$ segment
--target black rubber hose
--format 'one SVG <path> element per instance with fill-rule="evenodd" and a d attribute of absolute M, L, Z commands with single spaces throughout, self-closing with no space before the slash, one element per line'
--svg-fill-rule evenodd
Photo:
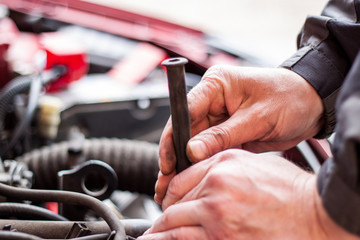
<path fill-rule="evenodd" d="M 16 78 L 11 81 L 4 87 L 0 93 L 0 130 L 1 132 L 4 126 L 4 121 L 6 113 L 7 107 L 8 109 L 9 104 L 11 104 L 14 97 L 15 96 L 20 93 L 27 91 L 30 87 L 34 76 L 21 76 Z"/>
<path fill-rule="evenodd" d="M 69 220 L 60 215 L 54 213 L 47 209 L 33 205 L 18 203 L 0 203 L 0 217 L 3 219 L 7 217 L 8 217 L 26 220 L 42 220 L 63 221 L 67 221 Z"/>
<path fill-rule="evenodd" d="M 0 93 L 0 133 L 3 129 L 4 125 L 4 120 L 8 106 L 12 103 L 14 97 L 18 94 L 25 92 L 30 89 L 30 87 L 35 77 L 36 78 L 41 77 L 41 84 L 44 85 L 58 78 L 66 72 L 66 68 L 62 66 L 58 66 L 54 68 L 46 71 L 41 74 L 36 76 L 20 76 L 12 80 L 4 86 Z"/>
<path fill-rule="evenodd" d="M 0 232 L 0 240 L 41 240 L 43 239 L 36 236 L 24 233 L 19 232 L 1 231 Z"/>
<path fill-rule="evenodd" d="M 77 205 L 81 205 L 89 208 L 97 214 L 106 221 L 112 231 L 115 231 L 114 240 L 126 240 L 125 229 L 120 220 L 117 216 L 109 207 L 99 200 L 93 197 L 84 194 L 73 192 L 67 191 L 45 190 L 26 189 L 15 187 L 10 186 L 0 183 L 0 195 L 11 199 L 20 200 L 26 200 L 44 202 L 59 202 L 69 204 Z"/>
<path fill-rule="evenodd" d="M 31 82 L 29 94 L 29 98 L 28 103 L 24 117 L 20 122 L 15 128 L 10 141 L 9 142 L 1 151 L 1 156 L 3 156 L 8 151 L 19 141 L 28 127 L 29 126 L 34 114 L 38 103 L 38 99 L 41 93 L 42 83 L 40 76 L 34 78 Z"/>
<path fill-rule="evenodd" d="M 0 231 L 0 240 L 46 240 L 43 238 L 37 237 L 37 236 L 20 232 Z M 98 234 L 94 235 L 91 235 L 83 237 L 72 238 L 72 240 L 104 240 L 108 239 L 109 234 Z M 64 240 L 62 239 L 45 239 L 48 240 Z"/>
<path fill-rule="evenodd" d="M 100 160 L 106 162 L 114 169 L 118 176 L 118 189 L 141 193 L 153 196 L 154 192 L 154 187 L 159 169 L 158 166 L 158 146 L 157 144 L 134 140 L 116 139 L 100 138 L 102 139 L 87 139 L 82 143 L 81 150 L 86 160 Z M 27 163 L 29 168 L 35 174 L 35 179 L 34 188 L 55 189 L 57 185 L 57 171 L 64 170 L 70 168 L 70 157 L 69 150 L 72 144 L 71 142 L 61 142 L 32 151 L 16 159 L 17 161 L 21 161 Z"/>

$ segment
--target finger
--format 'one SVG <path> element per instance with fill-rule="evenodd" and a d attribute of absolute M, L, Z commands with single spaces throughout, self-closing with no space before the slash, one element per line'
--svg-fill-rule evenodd
<path fill-rule="evenodd" d="M 177 202 L 181 199 L 190 191 L 198 185 L 202 180 L 214 162 L 212 161 L 206 160 L 191 166 L 175 176 L 170 182 L 168 186 L 166 194 L 162 202 L 162 207 L 165 211 L 168 207 Z"/>
<path fill-rule="evenodd" d="M 205 76 L 202 80 L 197 86 L 192 89 L 188 95 L 189 110 L 190 114 L 191 124 L 191 130 L 192 136 L 196 135 L 216 124 L 221 122 L 224 117 L 227 118 L 226 113 L 224 98 L 222 94 L 222 86 L 215 81 Z M 192 146 L 187 145 L 187 155 L 192 162 L 197 162 L 204 159 L 208 156 L 208 150 L 206 144 L 205 145 L 192 139 L 190 139 L 189 143 L 192 143 Z"/>
<path fill-rule="evenodd" d="M 187 96 L 188 101 L 191 124 L 193 126 L 198 124 L 209 116 L 209 115 L 216 116 L 220 115 L 226 112 L 226 109 L 224 101 L 223 92 L 223 88 L 221 84 L 217 80 L 209 78 L 204 77 L 200 83 L 191 90 Z"/>
<path fill-rule="evenodd" d="M 158 179 L 155 185 L 155 195 L 154 199 L 157 203 L 161 205 L 166 193 L 169 183 L 174 176 L 176 175 L 176 171 L 175 170 L 168 175 L 163 175 L 161 171 L 159 171 L 158 178 Z"/>
<path fill-rule="evenodd" d="M 222 92 L 221 87 L 222 86 L 215 81 L 208 80 L 204 79 L 206 80 L 200 82 L 198 85 L 193 88 L 187 96 L 188 101 L 190 118 L 191 126 L 191 132 L 197 133 L 209 127 L 208 116 L 211 115 L 221 114 L 225 111 L 223 101 L 221 95 L 218 94 Z M 166 175 L 170 173 L 175 168 L 176 164 L 176 159 L 175 150 L 173 144 L 172 133 L 173 135 L 171 119 L 170 117 L 165 127 L 161 136 L 160 142 L 159 155 L 160 160 L 159 163 L 160 170 Z M 212 117 L 212 119 L 217 119 L 216 117 Z"/>
<path fill-rule="evenodd" d="M 155 233 L 151 234 L 147 234 L 137 238 L 137 240 L 162 240 L 166 239 L 187 240 L 201 240 L 208 239 L 208 237 L 204 229 L 200 226 L 184 226 L 186 227 L 181 227 L 164 232 Z"/>
<path fill-rule="evenodd" d="M 217 81 L 206 78 L 190 91 L 187 97 L 188 101 L 191 125 L 191 131 L 193 135 L 209 127 L 212 122 L 218 122 L 226 111 L 221 94 L 222 90 L 221 83 L 220 85 Z M 160 140 L 159 157 L 159 166 L 161 171 L 166 175 L 173 171 L 176 165 L 176 157 L 173 144 L 172 133 L 173 135 L 172 128 L 171 119 L 169 119 L 164 129 Z"/>
<path fill-rule="evenodd" d="M 172 129 L 171 118 L 170 118 L 167 123 L 162 133 L 159 145 L 159 167 L 161 171 L 164 175 L 170 174 L 175 168 L 176 164 L 176 157 L 173 143 L 172 134 Z"/>
<path fill-rule="evenodd" d="M 227 120 L 215 126 L 209 128 L 201 132 L 192 138 L 190 140 L 187 145 L 187 153 L 189 158 L 194 162 L 198 162 L 211 156 L 221 151 L 231 148 L 241 148 L 243 143 L 245 143 L 259 139 L 270 129 L 266 121 L 260 122 L 259 120 L 262 116 L 260 113 L 256 115 L 257 111 L 255 106 L 254 108 L 248 108 L 239 110 L 235 113 Z"/>
<path fill-rule="evenodd" d="M 162 232 L 179 227 L 184 226 L 195 226 L 200 225 L 201 216 L 205 214 L 201 209 L 201 200 L 194 200 L 173 205 L 166 209 L 162 215 L 157 219 L 153 225 L 148 231 L 148 233 Z"/>

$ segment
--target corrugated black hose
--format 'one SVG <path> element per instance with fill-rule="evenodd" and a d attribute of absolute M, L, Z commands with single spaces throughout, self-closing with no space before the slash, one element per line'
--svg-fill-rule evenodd
<path fill-rule="evenodd" d="M 15 129 L 10 141 L 6 146 L 1 146 L 0 156 L 1 156 L 14 146 L 23 134 L 26 129 L 29 125 L 35 111 L 37 104 L 38 97 L 39 97 L 41 92 L 41 88 L 45 85 L 57 79 L 66 72 L 66 68 L 62 66 L 58 66 L 34 76 L 21 76 L 16 78 L 11 81 L 1 90 L 0 95 L 0 136 L 2 136 L 4 125 L 5 118 L 9 105 L 11 105 L 15 96 L 26 91 L 30 89 L 29 98 L 29 102 L 27 107 L 26 112 L 24 117 L 14 129 Z"/>
<path fill-rule="evenodd" d="M 30 88 L 32 80 L 33 80 L 34 76 L 21 76 L 16 78 L 15 78 L 8 83 L 8 84 L 4 86 L 0 93 L 0 130 L 3 130 L 4 124 L 3 126 L 4 122 L 5 115 L 9 105 L 10 104 L 12 103 L 13 99 L 17 94 L 22 93 L 26 91 Z"/>
<path fill-rule="evenodd" d="M 82 142 L 81 151 L 85 160 L 100 160 L 105 162 L 111 166 L 117 174 L 118 178 L 118 189 L 141 193 L 153 196 L 154 192 L 154 187 L 159 169 L 158 166 L 158 144 L 134 140 L 101 138 L 99 139 L 87 139 Z M 25 154 L 15 160 L 27 163 L 28 167 L 34 173 L 35 179 L 34 188 L 55 189 L 57 186 L 57 172 L 63 170 L 71 168 L 70 158 L 71 160 L 70 151 L 72 144 L 71 140 L 40 148 Z"/>

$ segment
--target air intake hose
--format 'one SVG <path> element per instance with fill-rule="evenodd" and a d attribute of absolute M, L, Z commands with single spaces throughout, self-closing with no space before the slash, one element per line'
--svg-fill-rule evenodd
<path fill-rule="evenodd" d="M 114 169 L 118 176 L 118 189 L 128 191 L 141 193 L 153 196 L 154 192 L 154 187 L 159 169 L 158 166 L 158 144 L 134 140 L 101 138 L 99 139 L 87 139 L 82 142 L 81 153 L 85 160 L 100 160 L 106 162 Z M 15 160 L 27 163 L 29 170 L 33 171 L 35 178 L 34 188 L 49 189 L 56 189 L 57 183 L 57 172 L 71 168 L 70 157 L 71 141 L 67 141 L 54 144 L 37 149 L 20 156 Z"/>

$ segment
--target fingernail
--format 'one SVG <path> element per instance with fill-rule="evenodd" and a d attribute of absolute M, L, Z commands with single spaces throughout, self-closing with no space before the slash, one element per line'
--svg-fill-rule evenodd
<path fill-rule="evenodd" d="M 189 141 L 188 146 L 189 144 L 190 153 L 195 160 L 202 160 L 206 158 L 207 158 L 208 154 L 207 152 L 207 148 L 205 144 L 201 141 L 199 140 L 195 140 L 193 141 Z"/>

